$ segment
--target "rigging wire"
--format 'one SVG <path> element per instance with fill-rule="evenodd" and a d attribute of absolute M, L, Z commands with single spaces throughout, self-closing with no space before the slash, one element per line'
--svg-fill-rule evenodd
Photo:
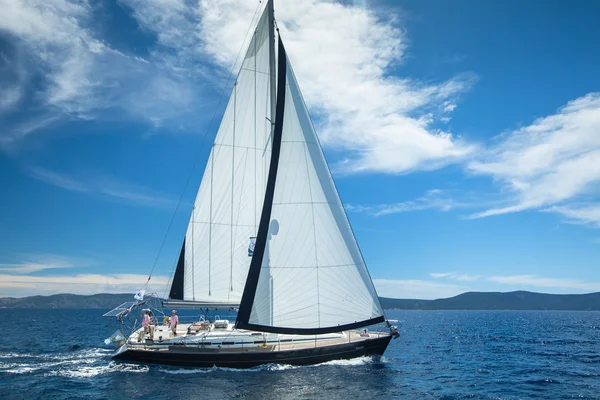
<path fill-rule="evenodd" d="M 223 99 L 226 90 L 229 85 L 240 56 L 245 47 L 246 40 L 250 31 L 255 24 L 255 19 L 262 4 L 262 0 L 259 1 L 252 18 L 234 62 L 229 70 L 229 74 L 224 85 L 220 96 L 208 126 L 203 136 L 200 148 L 197 154 L 192 167 L 188 175 L 183 189 L 171 218 L 166 232 L 161 244 L 157 255 L 153 263 L 148 279 L 140 289 L 141 290 L 146 288 L 151 279 L 159 258 L 161 254 L 174 221 L 176 215 L 179 209 L 186 191 L 190 182 L 191 178 L 202 153 L 208 135 Z M 171 276 L 178 263 L 176 261 L 175 264 L 171 271 Z M 165 287 L 168 288 L 171 278 Z"/>

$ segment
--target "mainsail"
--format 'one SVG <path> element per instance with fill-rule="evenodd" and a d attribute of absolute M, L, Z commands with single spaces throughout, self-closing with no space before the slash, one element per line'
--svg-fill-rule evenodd
<path fill-rule="evenodd" d="M 171 298 L 212 303 L 240 303 L 236 328 L 279 333 L 318 334 L 365 326 L 384 321 L 382 308 L 349 223 L 280 37 L 276 54 L 272 4 L 270 0 L 251 42 L 216 138 L 194 206 L 171 291 Z"/>
<path fill-rule="evenodd" d="M 170 293 L 170 299 L 184 300 L 210 304 L 239 304 L 244 287 L 251 258 L 247 251 L 250 238 L 256 237 L 262 208 L 270 155 L 271 113 L 271 51 L 269 47 L 269 13 L 265 11 L 258 23 L 234 86 L 214 143 L 193 208 Z"/>

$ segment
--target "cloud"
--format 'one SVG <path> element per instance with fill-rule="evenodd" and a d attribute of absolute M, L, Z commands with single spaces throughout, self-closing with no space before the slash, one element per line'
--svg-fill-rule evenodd
<path fill-rule="evenodd" d="M 23 49 L 23 57 L 5 57 L 12 73 L 25 70 L 24 78 L 8 88 L 11 95 L 3 97 L 2 109 L 10 110 L 18 102 L 32 102 L 44 115 L 48 124 L 70 119 L 130 118 L 147 122 L 156 128 L 192 130 L 200 119 L 198 109 L 216 104 L 214 84 L 221 84 L 244 42 L 257 8 L 256 1 L 223 0 L 219 2 L 157 1 L 150 7 L 141 0 L 121 0 L 120 4 L 138 23 L 141 31 L 151 34 L 154 40 L 143 54 L 116 49 L 98 33 L 103 21 L 89 2 L 64 0 L 22 2 L 15 0 L 3 0 L 6 4 L 0 17 L 0 32 L 6 32 L 13 47 Z M 464 159 L 476 148 L 450 132 L 435 128 L 436 124 L 447 122 L 459 96 L 469 90 L 477 78 L 472 73 L 465 73 L 444 81 L 423 82 L 407 77 L 392 76 L 391 70 L 403 62 L 407 39 L 400 20 L 392 15 L 379 15 L 367 8 L 327 1 L 311 0 L 282 0 L 277 4 L 276 17 L 305 97 L 318 123 L 322 141 L 333 149 L 343 151 L 346 157 L 334 166 L 336 170 L 347 173 L 370 172 L 405 173 L 416 170 L 432 170 Z M 4 149 L 15 146 L 33 132 L 45 128 L 47 124 L 29 124 L 29 130 L 15 124 L 1 134 L 0 145 Z M 36 80 L 43 81 L 38 96 L 23 98 L 23 88 Z"/>
<path fill-rule="evenodd" d="M 599 202 L 594 204 L 574 204 L 562 206 L 553 206 L 547 209 L 543 210 L 544 211 L 557 213 L 567 218 L 568 222 L 579 224 L 587 224 L 600 227 L 600 206 Z"/>
<path fill-rule="evenodd" d="M 41 130 L 59 121 L 102 119 L 107 120 L 132 119 L 150 124 L 155 127 L 167 125 L 167 121 L 179 128 L 191 129 L 199 119 L 197 112 L 203 106 L 201 86 L 195 74 L 177 73 L 162 52 L 152 51 L 148 60 L 136 53 L 127 54 L 112 47 L 95 29 L 105 22 L 94 13 L 99 9 L 86 1 L 55 0 L 51 1 L 34 0 L 27 2 L 12 0 L 2 0 L 0 19 L 0 43 L 13 50 L 0 54 L 0 73 L 9 80 L 0 79 L 0 89 L 4 89 L 0 107 L 0 116 L 13 116 L 3 122 L 4 128 L 0 133 L 0 149 L 9 150 L 14 148 L 34 131 Z M 20 104 L 28 110 L 26 114 L 17 109 L 16 104 Z"/>
<path fill-rule="evenodd" d="M 571 278 L 563 278 L 565 279 L 542 277 L 531 275 L 499 276 L 493 276 L 473 275 L 454 272 L 441 272 L 439 273 L 429 273 L 431 277 L 437 279 L 458 281 L 465 282 L 470 282 L 479 281 L 481 285 L 484 281 L 498 283 L 511 286 L 510 290 L 515 290 L 514 288 L 518 286 L 532 288 L 552 288 L 561 292 L 569 290 L 575 290 L 588 292 L 593 291 L 600 291 L 600 282 L 592 282 Z"/>
<path fill-rule="evenodd" d="M 151 193 L 149 189 L 136 185 L 122 182 L 107 176 L 95 174 L 82 174 L 75 176 L 59 173 L 36 167 L 30 167 L 28 170 L 29 175 L 34 178 L 50 185 L 77 192 L 89 194 L 124 202 L 158 208 L 167 208 L 171 209 L 176 205 L 176 200 L 159 195 Z"/>
<path fill-rule="evenodd" d="M 434 299 L 452 297 L 469 290 L 468 287 L 451 284 L 444 284 L 436 282 L 417 280 L 401 280 L 379 279 L 374 279 L 373 282 L 379 295 L 383 297 L 411 299 Z"/>
<path fill-rule="evenodd" d="M 76 267 L 85 267 L 93 264 L 93 261 L 82 258 L 67 257 L 59 255 L 49 254 L 24 254 L 22 255 L 15 256 L 23 260 L 16 263 L 0 263 L 0 273 L 12 273 L 29 274 L 45 270 L 54 269 L 66 269 Z"/>
<path fill-rule="evenodd" d="M 445 212 L 457 209 L 462 209 L 480 207 L 486 205 L 498 204 L 500 202 L 491 198 L 485 199 L 481 194 L 461 192 L 462 198 L 456 199 L 450 196 L 450 191 L 438 189 L 427 190 L 424 195 L 414 200 L 387 204 L 371 205 L 356 205 L 348 204 L 344 207 L 349 211 L 366 213 L 376 217 L 381 216 L 400 213 L 427 210 L 435 210 Z"/>
<path fill-rule="evenodd" d="M 469 163 L 468 170 L 476 174 L 491 176 L 502 185 L 512 204 L 498 208 L 493 208 L 471 215 L 472 219 L 532 209 L 541 209 L 562 214 L 573 221 L 598 224 L 600 220 L 597 210 L 600 204 L 594 201 L 597 197 L 597 189 L 600 179 L 600 93 L 591 93 L 570 102 L 553 115 L 538 119 L 532 124 L 501 136 L 499 144 L 491 149 L 480 158 Z M 587 196 L 591 200 L 584 205 L 571 204 Z"/>
<path fill-rule="evenodd" d="M 565 289 L 572 289 L 589 292 L 595 292 L 600 291 L 600 282 L 592 282 L 569 278 L 554 278 L 540 277 L 533 275 L 517 275 L 513 276 L 492 276 L 486 279 L 493 282 L 512 285 Z"/>
<path fill-rule="evenodd" d="M 440 279 L 441 278 L 455 280 L 460 281 L 464 281 L 468 282 L 478 280 L 483 277 L 481 275 L 477 275 L 461 274 L 454 272 L 449 272 L 447 273 L 430 273 L 429 275 L 434 278 L 436 279 Z"/>
<path fill-rule="evenodd" d="M 451 272 L 447 273 L 430 273 L 429 275 L 434 278 L 438 279 L 439 278 L 444 278 L 449 277 L 455 274 L 454 272 Z"/>
<path fill-rule="evenodd" d="M 463 159 L 476 148 L 450 133 L 433 128 L 436 120 L 435 114 L 453 110 L 450 102 L 469 89 L 476 79 L 472 74 L 464 74 L 440 83 L 424 83 L 405 77 L 393 77 L 390 70 L 402 62 L 406 44 L 405 34 L 399 26 L 399 21 L 389 16 L 379 16 L 369 9 L 327 1 L 307 0 L 301 1 L 281 0 L 276 7 L 276 19 L 304 96 L 318 125 L 322 141 L 329 146 L 347 153 L 347 157 L 333 168 L 347 173 L 370 172 L 404 173 L 419 169 L 430 170 Z M 205 50 L 220 65 L 228 67 L 233 63 L 257 4 L 252 1 L 225 0 L 217 3 L 200 0 L 201 25 L 200 34 Z"/>
<path fill-rule="evenodd" d="M 355 212 L 364 212 L 369 213 L 375 216 L 381 216 L 391 214 L 432 209 L 443 211 L 449 211 L 458 205 L 451 199 L 444 196 L 444 191 L 437 189 L 427 190 L 425 195 L 413 201 L 402 202 L 390 204 L 383 204 L 375 206 L 362 206 L 346 205 L 347 210 Z"/>
<path fill-rule="evenodd" d="M 3 296 L 21 297 L 33 295 L 45 295 L 61 293 L 87 294 L 104 293 L 134 293 L 147 281 L 148 275 L 128 274 L 112 274 L 108 275 L 92 274 L 86 274 L 54 276 L 39 276 L 2 274 L 0 270 L 0 289 Z M 166 290 L 169 280 L 167 276 L 153 276 L 146 290 L 148 293 L 155 292 L 161 294 Z"/>

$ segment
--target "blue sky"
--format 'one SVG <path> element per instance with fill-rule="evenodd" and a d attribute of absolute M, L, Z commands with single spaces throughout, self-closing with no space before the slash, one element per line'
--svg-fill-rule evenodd
<path fill-rule="evenodd" d="M 528 290 L 553 293 L 600 292 L 600 74 L 600 5 L 593 2 L 541 1 L 354 1 L 334 2 L 279 0 L 275 5 L 278 23 L 360 245 L 380 295 L 409 298 L 441 298 L 469 291 Z M 133 291 L 144 283 L 158 255 L 151 289 L 164 291 L 176 260 L 196 189 L 228 94 L 227 79 L 259 2 L 251 1 L 190 1 L 156 2 L 151 8 L 142 0 L 88 2 L 0 0 L 0 180 L 2 184 L 0 215 L 0 297 L 66 292 L 87 293 Z M 173 224 L 159 253 L 173 215 Z"/>

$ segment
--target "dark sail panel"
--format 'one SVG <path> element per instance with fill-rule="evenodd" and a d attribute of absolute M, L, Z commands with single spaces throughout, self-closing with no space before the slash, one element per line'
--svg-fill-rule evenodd
<path fill-rule="evenodd" d="M 248 326 L 259 278 L 267 241 L 275 188 L 275 183 L 279 161 L 285 104 L 287 58 L 283 44 L 279 39 L 278 52 L 278 69 L 276 109 L 274 128 L 272 142 L 271 157 L 264 201 L 254 251 L 250 265 L 247 279 L 241 301 L 236 323 L 236 327 L 242 329 Z"/>
<path fill-rule="evenodd" d="M 185 250 L 185 237 L 176 269 L 172 283 L 169 295 L 169 299 L 183 300 L 184 292 L 184 272 Z"/>

